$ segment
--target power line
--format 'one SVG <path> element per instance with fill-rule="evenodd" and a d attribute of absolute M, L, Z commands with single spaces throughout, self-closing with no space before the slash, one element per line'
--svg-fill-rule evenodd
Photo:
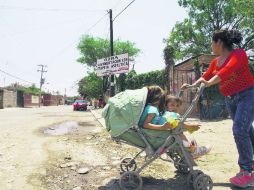
<path fill-rule="evenodd" d="M 96 12 L 105 11 L 101 9 L 94 10 L 84 9 L 64 9 L 50 8 L 46 8 L 30 7 L 32 8 L 27 7 L 15 6 L 2 5 L 1 4 L 0 9 L 14 9 L 26 11 L 45 11 L 62 12 Z"/>
<path fill-rule="evenodd" d="M 118 2 L 111 8 L 114 9 L 120 4 L 122 0 L 118 0 Z"/>
<path fill-rule="evenodd" d="M 0 69 L 0 72 L 4 73 L 9 76 L 22 81 L 27 83 L 34 84 L 34 83 L 28 81 L 13 75 L 7 72 Z"/>
<path fill-rule="evenodd" d="M 11 35 L 18 35 L 27 33 L 36 31 L 37 30 L 41 30 L 39 31 L 47 29 L 60 25 L 69 24 L 69 23 L 73 24 L 74 22 L 83 21 L 84 17 L 78 17 L 76 18 L 70 19 L 63 21 L 59 22 L 51 23 L 47 25 L 41 26 L 37 26 L 35 25 L 28 28 L 28 30 L 19 31 L 17 32 L 11 33 Z"/>
<path fill-rule="evenodd" d="M 122 13 L 133 3 L 136 1 L 134 0 L 128 4 L 123 10 L 114 17 L 113 21 Z"/>
<path fill-rule="evenodd" d="M 103 18 L 109 13 L 107 12 L 106 14 L 101 17 L 98 21 L 89 28 L 88 29 L 85 33 L 87 33 L 93 28 L 102 20 L 103 20 Z"/>
<path fill-rule="evenodd" d="M 101 22 L 108 13 L 108 12 L 104 15 L 97 21 L 87 29 L 84 33 L 85 34 L 86 34 L 90 31 L 100 22 Z M 72 42 L 66 46 L 61 50 L 57 53 L 57 56 L 61 54 L 72 45 L 76 42 L 76 40 Z"/>

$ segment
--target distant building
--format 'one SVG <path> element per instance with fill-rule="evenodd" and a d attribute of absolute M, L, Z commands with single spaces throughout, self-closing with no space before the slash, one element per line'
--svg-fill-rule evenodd
<path fill-rule="evenodd" d="M 0 88 L 0 109 L 2 109 L 8 107 L 22 107 L 24 106 L 23 93 L 22 91 L 11 88 Z"/>
<path fill-rule="evenodd" d="M 63 105 L 64 103 L 64 97 L 61 95 L 44 94 L 43 94 L 42 96 L 43 98 L 43 105 L 46 106 L 54 106 Z"/>

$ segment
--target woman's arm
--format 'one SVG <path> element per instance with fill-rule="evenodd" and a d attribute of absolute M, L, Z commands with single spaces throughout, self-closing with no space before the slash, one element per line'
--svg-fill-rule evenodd
<path fill-rule="evenodd" d="M 213 72 L 216 66 L 217 58 L 215 59 L 211 62 L 209 67 L 207 71 L 196 81 L 192 84 L 194 86 L 196 86 L 202 82 L 206 83 L 208 79 L 209 80 L 212 79 L 214 76 Z M 189 85 L 190 87 L 190 85 L 185 83 L 185 85 L 184 83 L 181 87 L 182 90 L 185 90 Z"/>
<path fill-rule="evenodd" d="M 209 87 L 213 85 L 218 84 L 221 80 L 221 78 L 217 75 L 216 75 L 213 77 L 208 81 L 201 81 L 205 83 L 206 87 Z"/>
<path fill-rule="evenodd" d="M 155 116 L 155 114 L 148 114 L 148 115 L 144 122 L 143 127 L 143 128 L 147 129 L 160 130 L 165 130 L 170 129 L 171 125 L 166 122 L 164 125 L 160 125 L 152 124 L 151 122 Z"/>

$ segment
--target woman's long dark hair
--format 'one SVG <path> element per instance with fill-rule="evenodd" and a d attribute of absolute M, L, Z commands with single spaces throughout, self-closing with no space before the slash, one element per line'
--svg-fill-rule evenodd
<path fill-rule="evenodd" d="M 224 43 L 224 47 L 228 49 L 228 50 L 232 50 L 233 48 L 233 44 L 240 44 L 243 38 L 242 37 L 241 33 L 239 31 L 235 30 L 217 30 L 213 33 L 212 38 L 212 39 L 214 42 L 218 42 L 218 40 L 220 40 Z"/>
<path fill-rule="evenodd" d="M 155 105 L 153 104 L 158 103 L 158 106 L 159 112 L 164 112 L 165 104 L 165 93 L 163 89 L 161 87 L 157 86 L 147 86 L 148 90 L 147 100 L 146 101 L 146 105 L 150 104 Z"/>

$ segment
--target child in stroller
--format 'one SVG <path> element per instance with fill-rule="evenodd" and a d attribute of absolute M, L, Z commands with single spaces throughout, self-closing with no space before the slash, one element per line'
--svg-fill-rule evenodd
<path fill-rule="evenodd" d="M 180 119 L 180 111 L 182 104 L 182 100 L 178 97 L 170 95 L 167 95 L 166 98 L 166 112 L 164 112 L 164 118 L 162 115 L 162 119 L 176 121 Z M 180 136 L 183 141 L 183 143 L 184 147 L 188 148 L 190 151 L 194 159 L 196 159 L 204 155 L 208 154 L 211 150 L 212 147 L 210 145 L 202 146 L 198 146 L 198 145 L 195 139 L 193 139 L 193 138 L 189 140 L 184 134 L 180 134 Z M 193 133 L 197 129 L 199 128 L 191 127 L 190 126 L 192 125 L 185 124 L 185 126 L 189 126 L 189 127 L 185 127 L 189 133 Z M 196 126 L 200 126 L 198 125 L 193 125 Z"/>
<path fill-rule="evenodd" d="M 165 100 L 165 92 L 158 86 L 147 86 L 148 92 L 146 103 L 144 110 L 142 114 L 139 122 L 139 126 L 147 129 L 158 130 L 169 130 L 177 127 L 178 122 L 180 115 L 178 114 L 182 103 L 181 99 L 171 95 L 167 95 Z M 194 139 L 190 140 L 182 133 L 180 136 L 183 142 L 184 147 L 185 147 L 191 152 L 194 159 L 206 154 L 211 150 L 211 146 L 198 146 Z M 192 125 L 183 123 L 183 127 L 187 130 L 192 132 L 198 130 L 200 125 L 196 124 L 192 124 Z M 167 111 L 164 110 L 165 106 Z"/>
<path fill-rule="evenodd" d="M 180 136 L 186 129 L 183 124 L 197 102 L 205 86 L 202 84 L 198 89 L 196 95 L 187 111 L 179 121 L 177 127 L 173 128 L 169 123 L 162 126 L 156 126 L 150 122 L 146 121 L 147 117 L 140 117 L 144 112 L 148 113 L 150 109 L 146 110 L 144 109 L 149 97 L 148 96 L 148 88 L 145 87 L 141 89 L 133 90 L 127 90 L 116 95 L 109 99 L 108 103 L 104 108 L 102 114 L 105 120 L 106 128 L 109 132 L 113 140 L 119 143 L 125 143 L 140 148 L 141 150 L 137 155 L 132 158 L 124 158 L 121 163 L 120 167 L 122 174 L 119 182 L 122 190 L 141 190 L 143 182 L 140 173 L 151 163 L 158 158 L 168 162 L 173 163 L 178 172 L 188 173 L 187 181 L 188 185 L 193 187 L 196 190 L 211 190 L 213 186 L 213 183 L 210 177 L 199 170 L 194 170 L 194 166 L 197 166 L 193 159 L 193 157 L 188 149 L 184 147 Z M 161 95 L 158 99 L 158 96 L 153 95 L 150 97 L 156 97 L 152 103 L 159 106 L 157 111 L 162 109 L 160 106 L 165 107 L 161 102 Z M 139 168 L 135 160 L 145 151 L 146 156 L 142 165 Z M 164 96 L 161 89 L 152 92 L 155 94 L 160 94 Z M 161 156 L 165 153 L 171 159 L 166 159 Z M 150 129 L 162 129 L 159 127 L 164 127 L 164 131 Z M 155 112 L 154 116 L 159 116 L 159 113 Z M 155 122 L 157 118 L 149 118 Z M 144 122 L 142 126 L 142 121 Z"/>

